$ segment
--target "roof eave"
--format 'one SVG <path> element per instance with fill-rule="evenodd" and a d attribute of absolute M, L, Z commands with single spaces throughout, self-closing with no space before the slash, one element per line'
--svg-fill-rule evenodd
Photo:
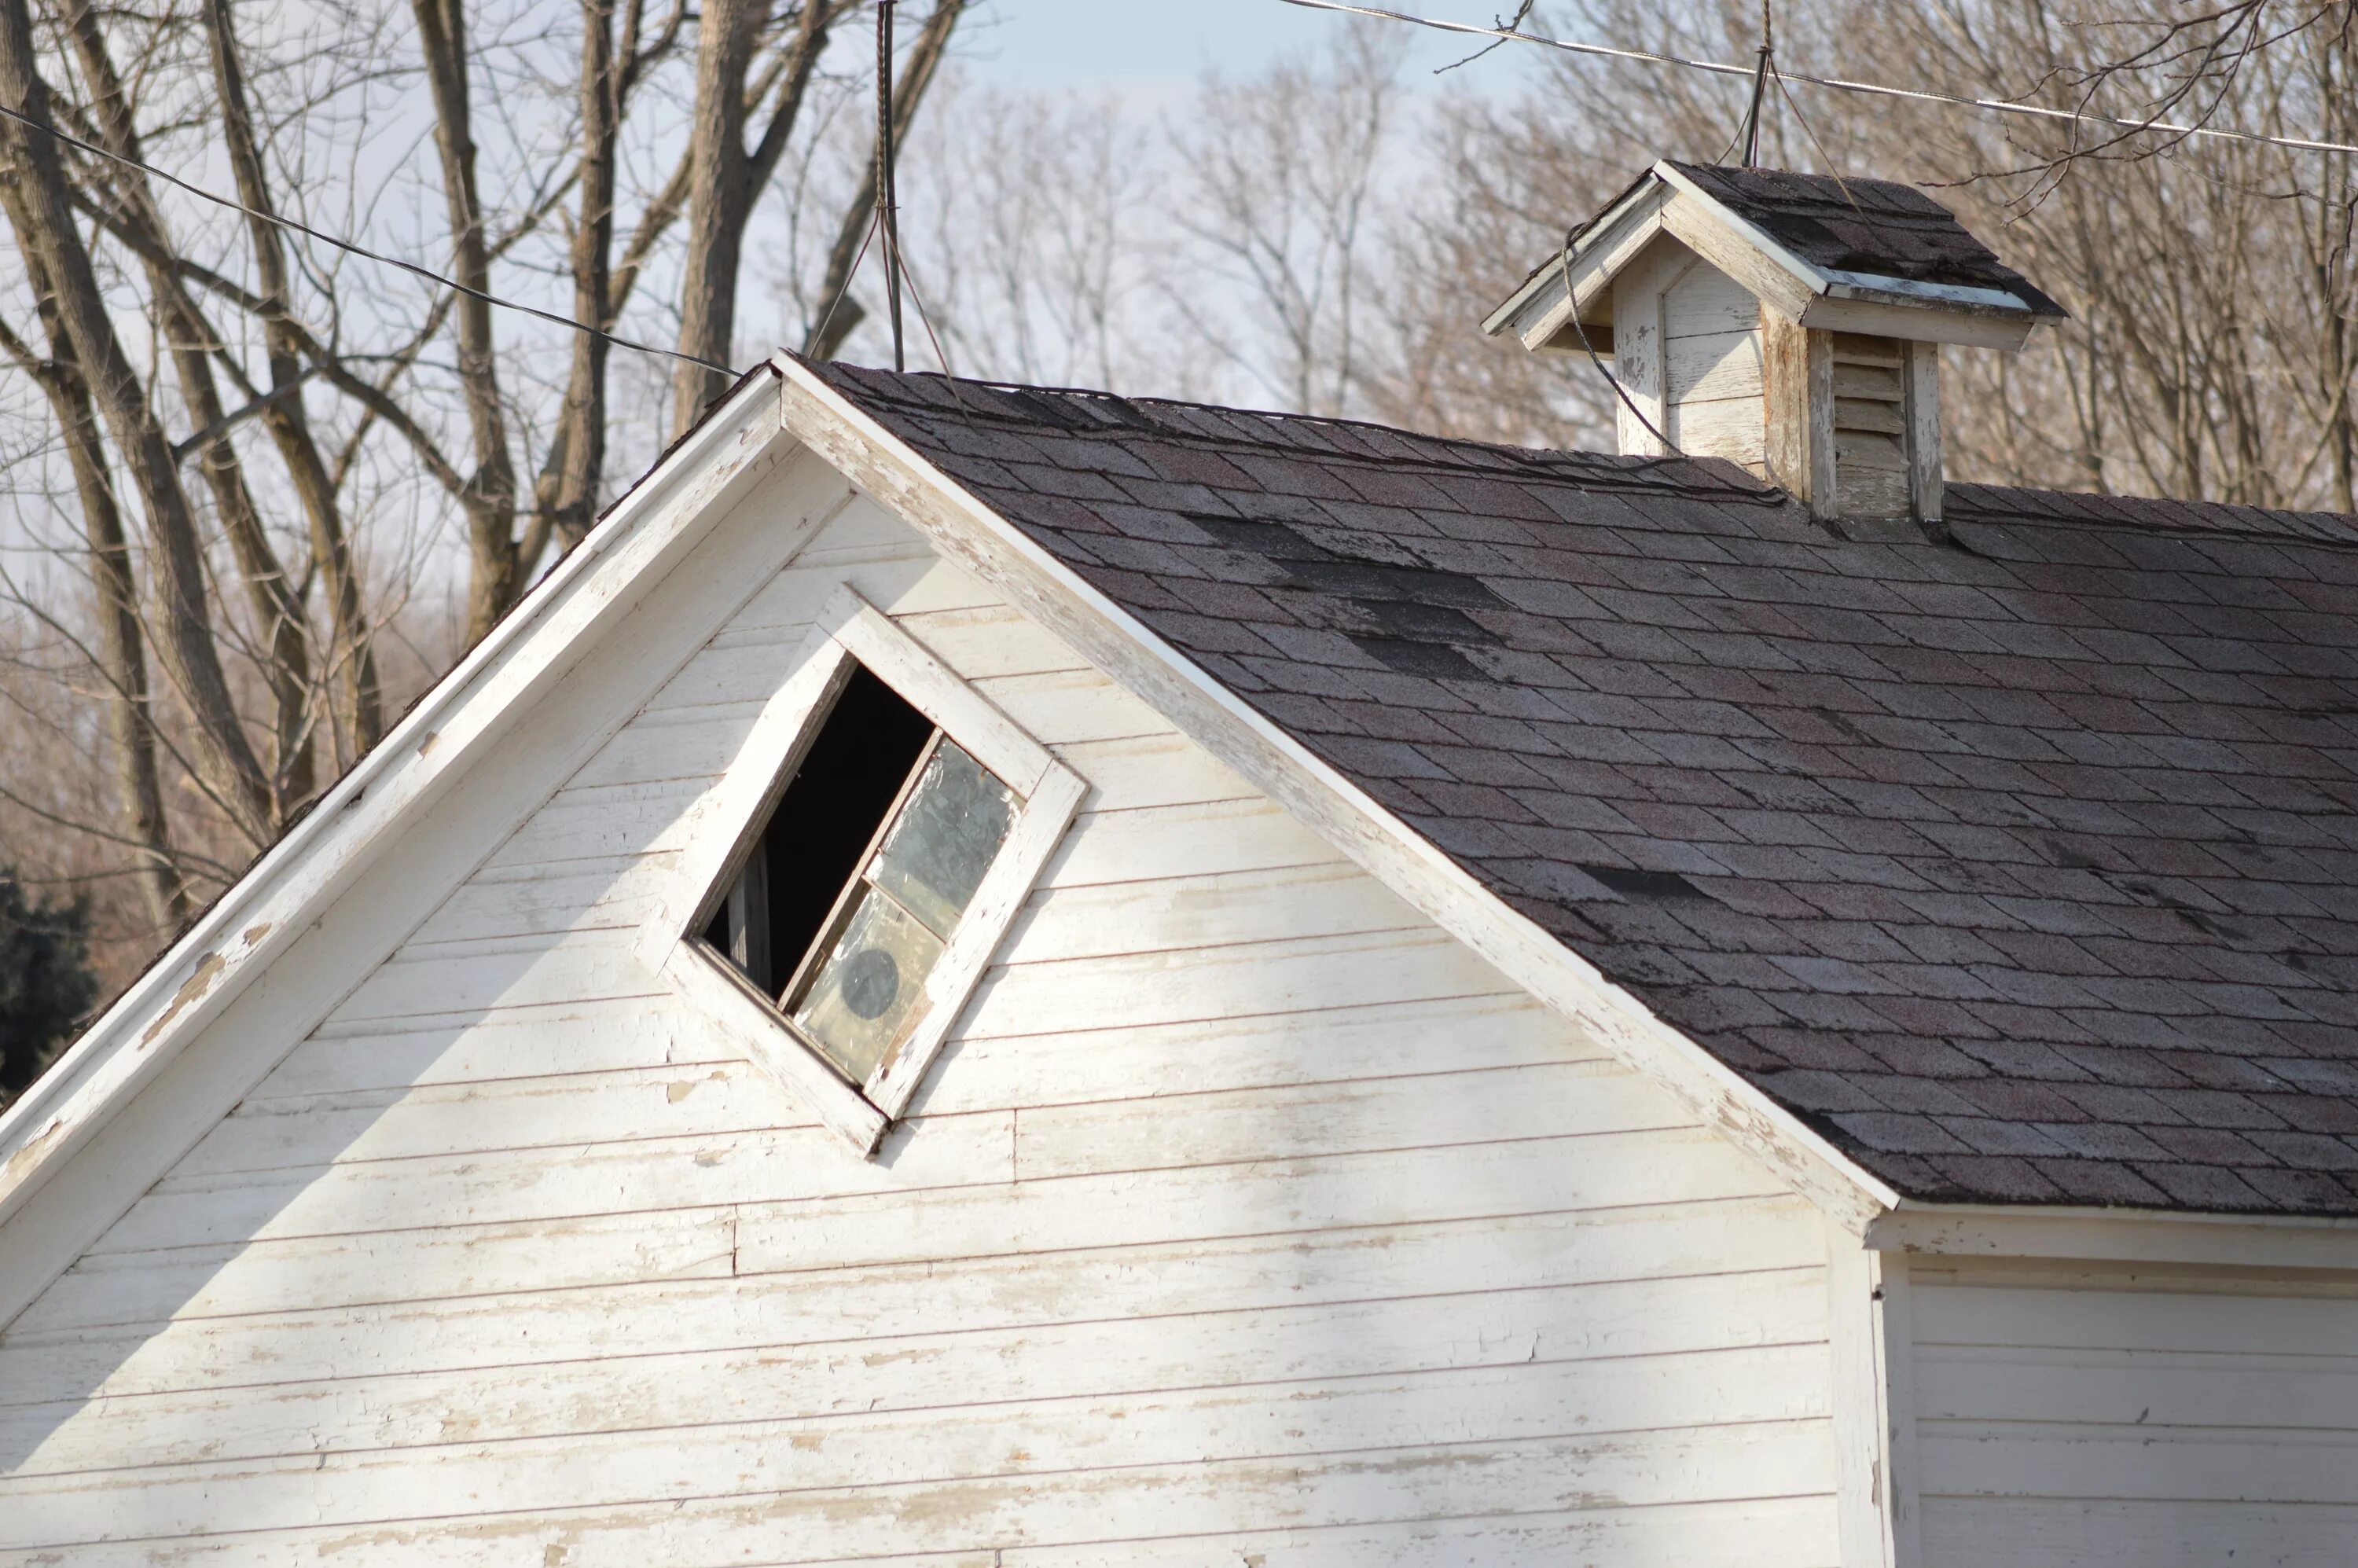
<path fill-rule="evenodd" d="M 2042 1259 L 2093 1263 L 2174 1264 L 2203 1269 L 2239 1268 L 2274 1271 L 2358 1271 L 2358 1217 L 2081 1206 L 1937 1203 L 1904 1198 L 1889 1211 L 1868 1221 L 1861 1238 L 1869 1249 L 1946 1260 Z"/>

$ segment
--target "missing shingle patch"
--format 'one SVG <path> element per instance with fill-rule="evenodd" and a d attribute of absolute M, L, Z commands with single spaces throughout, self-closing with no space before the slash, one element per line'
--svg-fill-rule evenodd
<path fill-rule="evenodd" d="M 1484 672 L 1457 649 L 1444 643 L 1410 638 L 1350 634 L 1348 640 L 1358 649 L 1397 673 L 1423 676 L 1477 679 L 1484 678 Z"/>
<path fill-rule="evenodd" d="M 1504 639 L 1466 613 L 1468 609 L 1506 609 L 1506 601 L 1477 577 L 1433 567 L 1374 559 L 1318 542 L 1293 525 L 1276 521 L 1189 514 L 1189 521 L 1222 546 L 1257 556 L 1280 568 L 1284 586 L 1342 600 L 1365 618 L 1368 632 L 1347 633 L 1355 646 L 1395 672 L 1431 677 L 1482 679 L 1485 672 L 1459 650 L 1465 647 L 1498 645 Z"/>
<path fill-rule="evenodd" d="M 1678 873 L 1580 863 L 1578 869 L 1610 891 L 1624 896 L 1665 899 L 1704 899 L 1710 895 Z"/>

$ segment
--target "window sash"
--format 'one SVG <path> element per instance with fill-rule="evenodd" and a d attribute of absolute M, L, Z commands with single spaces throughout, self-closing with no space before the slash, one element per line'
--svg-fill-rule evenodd
<path fill-rule="evenodd" d="M 871 1154 L 911 1102 L 992 956 L 1087 795 L 1086 784 L 904 631 L 845 584 L 831 597 L 786 680 L 763 708 L 730 771 L 692 810 L 682 853 L 663 883 L 659 914 L 642 927 L 633 948 L 639 957 L 771 1076 L 860 1150 Z M 922 1002 L 865 1085 L 852 1085 L 791 1021 L 776 1000 L 790 991 L 757 989 L 731 962 L 698 939 L 737 881 L 855 662 L 865 666 L 1009 789 L 1016 805 L 1000 849 L 925 980 Z"/>

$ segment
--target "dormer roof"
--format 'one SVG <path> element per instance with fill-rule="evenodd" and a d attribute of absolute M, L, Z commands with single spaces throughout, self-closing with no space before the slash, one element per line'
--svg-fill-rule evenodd
<path fill-rule="evenodd" d="M 1863 287 L 1904 290 L 1907 285 L 1934 285 L 2008 294 L 2034 315 L 2061 319 L 2069 312 L 1998 258 L 1943 206 L 1913 186 L 1899 182 L 1665 161 L 1665 165 L 1727 211 L 1763 232 L 1790 254 L 1830 278 Z"/>
<path fill-rule="evenodd" d="M 1687 245 L 1778 309 L 1808 326 L 2016 350 L 2038 322 L 2066 318 L 2063 308 L 2005 264 L 1937 200 L 1901 182 L 1694 164 L 1660 160 L 1572 237 L 1568 254 L 1547 257 L 1483 324 L 1490 336 L 1513 331 L 1529 348 L 1577 346 L 1563 293 L 1567 269 L 1574 279 L 1583 323 L 1610 326 L 1610 284 L 1663 233 Z"/>

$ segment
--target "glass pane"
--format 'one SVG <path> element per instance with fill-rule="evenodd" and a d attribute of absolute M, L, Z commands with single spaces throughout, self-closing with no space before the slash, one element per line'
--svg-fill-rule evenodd
<path fill-rule="evenodd" d="M 945 945 L 887 896 L 864 887 L 840 939 L 826 957 L 795 1017 L 853 1082 L 864 1084 L 895 1038 L 900 1026 L 922 996 L 925 979 Z"/>
<path fill-rule="evenodd" d="M 1016 803 L 1010 790 L 953 742 L 943 740 L 898 816 L 888 829 L 871 876 L 936 935 L 946 939 L 998 853 L 1009 831 Z"/>

